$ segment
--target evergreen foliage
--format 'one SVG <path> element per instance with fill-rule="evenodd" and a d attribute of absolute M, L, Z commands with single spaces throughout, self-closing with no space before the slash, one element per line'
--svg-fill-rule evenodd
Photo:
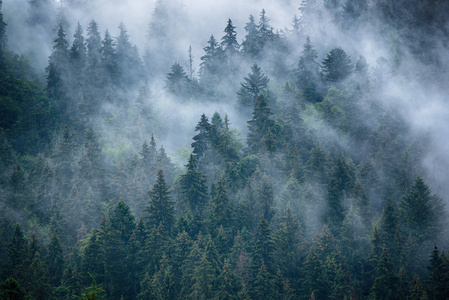
<path fill-rule="evenodd" d="M 300 14 L 273 15 L 273 25 L 294 19 L 288 28 L 273 28 L 265 8 L 255 18 L 251 15 L 245 25 L 230 15 L 220 38 L 198 34 L 206 19 L 189 13 L 190 6 L 178 0 L 156 0 L 146 43 L 142 58 L 132 36 L 136 29 L 121 23 L 113 34 L 95 20 L 73 19 L 84 14 L 104 21 L 107 1 L 61 0 L 30 0 L 26 9 L 23 0 L 0 3 L 0 299 L 421 299 L 449 299 L 449 273 L 447 215 L 447 164 L 444 135 L 446 129 L 444 96 L 447 92 L 448 4 L 444 1 L 395 1 L 323 0 L 283 1 L 278 6 L 280 11 L 299 5 Z M 205 43 L 198 67 L 192 55 L 202 37 Z M 196 127 L 190 116 L 201 115 Z M 245 34 L 239 42 L 237 31 Z"/>

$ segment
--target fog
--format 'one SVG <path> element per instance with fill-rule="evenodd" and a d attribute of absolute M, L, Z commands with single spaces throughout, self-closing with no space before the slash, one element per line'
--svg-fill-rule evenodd
<path fill-rule="evenodd" d="M 301 1 L 211 1 L 177 0 L 139 1 L 134 0 L 120 1 L 99 0 L 95 1 L 41 1 L 50 9 L 46 11 L 51 28 L 46 24 L 30 25 L 26 23 L 29 13 L 26 0 L 5 0 L 3 4 L 9 48 L 29 59 L 38 74 L 44 79 L 48 58 L 52 51 L 51 42 L 54 38 L 57 20 L 64 16 L 68 23 L 67 38 L 71 44 L 77 21 L 82 25 L 85 34 L 89 22 L 94 19 L 98 23 L 101 37 L 107 28 L 115 39 L 119 33 L 118 26 L 122 22 L 126 27 L 131 43 L 137 46 L 141 58 L 150 57 L 150 76 L 144 80 L 148 82 L 148 94 L 141 100 L 151 112 L 150 116 L 141 116 L 132 111 L 136 105 L 142 83 L 120 93 L 121 102 L 114 101 L 103 103 L 99 115 L 92 120 L 101 142 L 108 148 L 126 148 L 123 152 L 113 154 L 106 159 L 116 166 L 123 160 L 129 159 L 138 152 L 144 140 L 149 140 L 153 133 L 159 145 L 163 145 L 174 162 L 181 168 L 186 164 L 195 126 L 204 112 L 210 119 L 216 111 L 223 117 L 227 113 L 231 124 L 240 134 L 240 142 L 245 145 L 249 115 L 244 115 L 237 105 L 237 92 L 243 79 L 250 71 L 251 66 L 256 60 L 270 80 L 268 88 L 278 100 L 282 102 L 282 90 L 286 81 L 292 80 L 292 75 L 285 76 L 286 80 L 275 78 L 273 65 L 285 63 L 288 69 L 295 70 L 307 35 L 318 53 L 318 63 L 322 61 L 332 48 L 341 47 L 350 57 L 354 65 L 361 55 L 366 59 L 371 77 L 382 67 L 378 65 L 379 57 L 387 61 L 388 68 L 372 97 L 363 101 L 393 108 L 410 127 L 413 134 L 426 136 L 429 142 L 421 158 L 422 172 L 433 190 L 447 200 L 449 195 L 447 168 L 449 164 L 449 143 L 447 137 L 449 130 L 447 91 L 443 78 L 433 78 L 436 72 L 425 68 L 423 63 L 401 42 L 401 38 L 396 36 L 384 36 L 379 16 L 372 15 L 360 26 L 346 30 L 337 25 L 328 11 L 324 10 L 322 1 L 313 1 L 316 9 L 315 13 L 303 15 L 299 8 Z M 188 99 L 175 97 L 166 90 L 166 78 L 172 64 L 177 62 L 186 70 L 188 59 L 188 48 L 192 45 L 194 77 L 199 78 L 200 61 L 211 34 L 220 42 L 228 19 L 232 19 L 237 32 L 237 39 L 240 44 L 246 37 L 244 27 L 251 14 L 257 21 L 263 8 L 275 32 L 279 32 L 291 44 L 289 56 L 280 58 L 269 53 L 261 59 L 241 60 L 238 72 L 229 77 L 227 83 L 219 87 L 221 94 L 210 101 L 209 96 Z M 355 150 L 351 148 L 356 142 L 328 124 L 322 122 L 313 107 L 308 108 L 309 117 L 305 123 L 309 130 L 317 134 L 317 140 L 322 144 L 336 145 L 348 153 Z M 153 22 L 159 22 L 154 9 L 165 4 L 169 7 L 161 37 L 156 35 L 150 29 Z M 299 37 L 293 38 L 289 36 L 295 15 L 307 24 L 299 33 Z M 439 44 L 434 54 L 442 61 L 442 69 L 447 65 L 447 49 Z M 378 125 L 365 120 L 366 126 L 374 131 Z M 131 136 L 121 130 L 129 127 L 135 128 Z M 397 52 L 401 52 L 400 61 L 396 67 Z M 105 115 L 110 116 L 107 122 L 102 119 Z M 272 104 L 274 108 L 281 102 Z"/>

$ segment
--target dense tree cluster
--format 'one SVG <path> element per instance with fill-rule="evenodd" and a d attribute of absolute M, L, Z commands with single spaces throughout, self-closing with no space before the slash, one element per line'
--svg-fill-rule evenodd
<path fill-rule="evenodd" d="M 8 49 L 4 19 L 0 9 L 0 255 L 0 299 L 449 299 L 449 260 L 444 249 L 449 246 L 446 209 L 443 198 L 433 192 L 420 165 L 428 146 L 426 137 L 412 131 L 396 110 L 380 103 L 378 94 L 387 80 L 393 80 L 401 60 L 378 58 L 376 66 L 370 67 L 362 55 L 350 57 L 343 45 L 315 44 L 310 36 L 316 17 L 328 17 L 345 33 L 361 24 L 369 9 L 380 9 L 388 22 L 380 27 L 403 37 L 403 25 L 391 17 L 395 5 L 379 0 L 369 7 L 358 1 L 301 1 L 301 18 L 294 17 L 293 29 L 274 30 L 264 9 L 257 20 L 251 15 L 244 28 L 245 36 L 240 44 L 232 19 L 228 19 L 221 39 L 211 35 L 200 59 L 198 74 L 194 72 L 191 46 L 186 69 L 175 59 L 176 51 L 171 49 L 182 17 L 171 23 L 183 10 L 175 1 L 158 1 L 150 24 L 151 44 L 142 57 L 122 23 L 115 38 L 106 29 L 102 35 L 93 19 L 85 31 L 79 22 L 74 28 L 73 38 L 69 37 L 63 16 L 49 18 L 43 11 L 47 1 L 31 1 L 28 23 L 56 28 L 46 71 L 34 72 L 28 61 Z M 158 145 L 173 126 L 152 102 L 162 95 L 180 106 L 197 102 L 209 106 L 219 103 L 235 108 L 235 128 L 226 113 L 198 114 L 198 124 L 191 128 L 190 150 L 183 153 Z M 149 88 L 155 78 L 165 82 L 165 91 L 157 93 Z M 444 22 L 439 14 L 427 7 L 429 15 L 437 16 L 428 25 Z M 162 51 L 171 62 L 155 60 L 156 51 Z M 427 55 L 420 60 L 429 68 L 437 67 Z M 66 1 L 67 8 L 86 5 L 78 1 Z M 406 11 L 416 16 L 414 8 Z"/>

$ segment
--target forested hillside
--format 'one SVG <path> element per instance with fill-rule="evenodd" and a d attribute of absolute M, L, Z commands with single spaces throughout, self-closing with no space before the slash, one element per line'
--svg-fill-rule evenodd
<path fill-rule="evenodd" d="M 158 0 L 146 5 L 145 1 L 61 0 L 0 0 L 0 299 L 348 299 L 449 299 L 448 217 L 449 181 L 449 40 L 448 1 L 333 0 L 271 1 L 217 1 L 215 9 L 203 1 Z M 118 10 L 131 26 L 114 17 Z M 242 11 L 255 8 L 251 15 L 242 16 Z"/>

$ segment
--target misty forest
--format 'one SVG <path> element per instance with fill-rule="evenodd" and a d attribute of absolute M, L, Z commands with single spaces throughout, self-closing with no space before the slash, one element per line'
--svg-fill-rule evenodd
<path fill-rule="evenodd" d="M 0 299 L 307 299 L 449 299 L 449 241 L 448 212 L 449 186 L 449 2 L 428 0 L 340 0 L 218 1 L 168 0 L 146 1 L 90 0 L 0 0 Z"/>

